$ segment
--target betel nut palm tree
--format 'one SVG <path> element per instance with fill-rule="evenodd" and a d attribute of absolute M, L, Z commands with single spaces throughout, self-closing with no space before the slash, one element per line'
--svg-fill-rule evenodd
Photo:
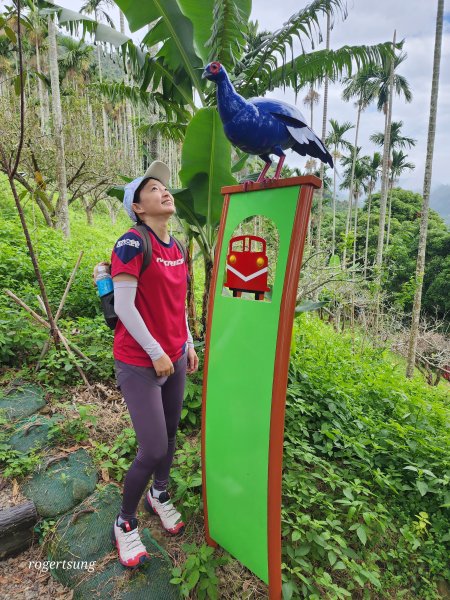
<path fill-rule="evenodd" d="M 348 131 L 354 127 L 350 122 L 345 122 L 340 124 L 334 119 L 330 119 L 329 122 L 331 129 L 325 140 L 325 144 L 332 149 L 331 153 L 332 153 L 334 165 L 333 172 L 333 188 L 332 211 L 333 216 L 332 227 L 332 240 L 331 253 L 333 256 L 335 251 L 336 229 L 336 186 L 337 162 L 341 157 L 340 151 L 345 151 L 350 152 L 352 148 L 352 144 L 343 137 Z"/>
<path fill-rule="evenodd" d="M 424 177 L 423 192 L 423 201 L 419 234 L 419 240 L 415 279 L 416 283 L 411 326 L 406 375 L 411 378 L 414 372 L 416 350 L 422 294 L 423 279 L 425 267 L 425 257 L 427 237 L 430 190 L 431 186 L 433 157 L 435 136 L 440 69 L 443 25 L 444 19 L 444 0 L 437 0 L 437 9 L 433 69 L 427 144 L 427 148 Z"/>

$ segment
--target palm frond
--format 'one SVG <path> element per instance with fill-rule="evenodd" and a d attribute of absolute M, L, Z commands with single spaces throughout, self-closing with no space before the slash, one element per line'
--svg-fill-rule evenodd
<path fill-rule="evenodd" d="M 290 87 L 297 91 L 302 87 L 313 82 L 321 83 L 327 76 L 330 81 L 336 81 L 344 76 L 351 77 L 354 72 L 366 68 L 372 64 L 380 64 L 384 56 L 392 53 L 390 41 L 372 46 L 345 46 L 336 50 L 320 50 L 306 54 L 302 54 L 293 59 L 288 65 L 273 68 L 269 73 L 263 71 L 258 75 L 251 76 L 251 69 L 246 70 L 241 73 L 235 83 L 240 93 L 245 96 L 249 95 L 260 95 L 277 87 Z"/>
<path fill-rule="evenodd" d="M 208 63 L 213 60 L 218 60 L 224 65 L 227 70 L 231 70 L 235 65 L 241 55 L 246 42 L 247 24 L 247 16 L 243 9 L 243 0 L 214 0 L 212 35 L 206 43 L 206 47 L 210 48 Z M 245 4 L 249 3 L 245 0 Z"/>
<path fill-rule="evenodd" d="M 140 86 L 131 86 L 121 82 L 107 83 L 109 82 L 96 83 L 89 84 L 89 88 L 98 92 L 113 102 L 118 102 L 128 100 L 137 106 L 141 102 L 145 105 L 154 109 L 159 108 L 163 110 L 167 118 L 178 120 L 185 123 L 189 117 L 188 111 L 175 102 L 168 100 L 160 93 L 151 93 L 144 91 Z"/>
<path fill-rule="evenodd" d="M 338 11 L 346 18 L 345 0 L 314 0 L 310 4 L 296 13 L 279 29 L 272 33 L 262 41 L 261 45 L 243 59 L 244 64 L 249 65 L 245 68 L 246 78 L 251 80 L 256 77 L 260 79 L 270 79 L 271 72 L 279 67 L 278 62 L 281 58 L 282 68 L 287 67 L 289 52 L 291 56 L 290 66 L 292 70 L 294 60 L 293 51 L 294 40 L 298 38 L 304 53 L 304 42 L 308 41 L 314 49 L 315 40 L 322 41 L 321 31 L 319 21 L 324 15 L 330 14 L 333 18 Z"/>
<path fill-rule="evenodd" d="M 154 136 L 159 135 L 165 139 L 171 140 L 175 142 L 183 142 L 185 136 L 187 125 L 186 123 L 163 121 L 157 121 L 159 122 L 141 124 L 138 129 L 139 132 L 144 135 Z"/>

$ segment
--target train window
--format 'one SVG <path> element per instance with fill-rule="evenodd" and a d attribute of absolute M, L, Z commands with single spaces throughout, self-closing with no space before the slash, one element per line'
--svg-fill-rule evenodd
<path fill-rule="evenodd" d="M 261 215 L 256 215 L 246 219 L 240 223 L 228 240 L 223 242 L 227 245 L 226 265 L 223 282 L 222 295 L 242 299 L 270 302 L 275 276 L 278 253 L 278 231 L 274 222 L 270 219 Z"/>
<path fill-rule="evenodd" d="M 251 242 L 251 251 L 254 252 L 261 252 L 263 251 L 263 247 L 262 243 L 258 241 L 253 239 Z"/>

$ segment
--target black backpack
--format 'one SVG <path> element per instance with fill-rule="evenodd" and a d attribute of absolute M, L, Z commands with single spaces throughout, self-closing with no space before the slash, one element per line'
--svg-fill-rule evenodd
<path fill-rule="evenodd" d="M 140 224 L 133 227 L 134 230 L 138 231 L 141 235 L 143 246 L 143 263 L 141 267 L 140 274 L 141 275 L 149 265 L 152 257 L 152 246 L 151 237 L 147 229 L 144 225 Z M 118 318 L 114 310 L 114 290 L 101 298 L 102 308 L 106 323 L 111 329 L 115 329 L 118 319 Z M 187 252 L 185 247 L 178 239 L 171 235 L 183 256 L 185 262 L 187 263 Z"/>

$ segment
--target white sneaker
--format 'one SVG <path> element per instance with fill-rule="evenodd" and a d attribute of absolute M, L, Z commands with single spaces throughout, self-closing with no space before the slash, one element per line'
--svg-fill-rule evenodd
<path fill-rule="evenodd" d="M 165 530 L 172 535 L 179 535 L 184 531 L 185 525 L 181 518 L 181 514 L 176 510 L 171 501 L 169 493 L 166 491 L 161 492 L 158 499 L 152 496 L 150 487 L 145 497 L 144 502 L 145 509 L 150 512 L 158 515 Z"/>
<path fill-rule="evenodd" d="M 111 540 L 118 550 L 119 559 L 120 563 L 126 567 L 135 568 L 144 563 L 151 558 L 140 538 L 138 530 L 138 523 L 136 518 L 132 518 L 123 522 L 118 526 L 116 517 L 111 533 Z"/>

